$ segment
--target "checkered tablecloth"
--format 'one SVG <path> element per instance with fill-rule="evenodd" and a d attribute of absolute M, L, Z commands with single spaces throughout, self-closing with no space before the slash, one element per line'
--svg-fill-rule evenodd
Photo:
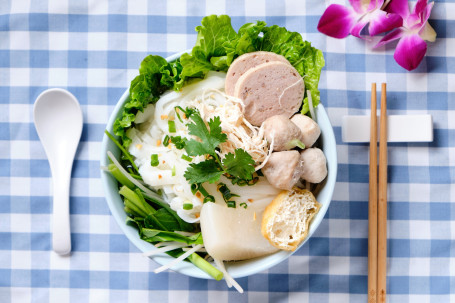
<path fill-rule="evenodd" d="M 317 32 L 316 25 L 327 4 L 323 0 L 277 1 L 214 1 L 210 0 L 166 1 L 102 1 L 94 0 L 70 1 L 0 0 L 0 302 L 317 302 L 367 302 L 368 146 L 364 144 L 344 144 L 341 139 L 341 117 L 347 114 L 368 114 L 371 82 L 388 82 L 389 114 L 432 114 L 434 121 L 434 141 L 430 143 L 389 144 L 388 283 L 389 302 L 455 302 L 455 4 L 453 0 L 437 1 L 430 20 L 438 35 L 437 42 L 429 44 L 427 55 L 418 69 L 408 73 L 393 61 L 393 45 L 372 51 L 372 43 L 351 37 L 341 40 L 331 39 Z M 238 280 L 245 290 L 244 295 L 227 289 L 225 283 L 192 278 L 171 272 L 153 274 L 157 264 L 142 256 L 123 234 L 109 211 L 100 182 L 100 145 L 105 125 L 114 106 L 135 75 L 142 58 L 151 53 L 166 56 L 192 47 L 196 38 L 194 30 L 204 15 L 229 13 L 235 27 L 258 19 L 302 33 L 305 38 L 324 51 L 326 63 L 320 82 L 321 96 L 335 130 L 339 163 L 337 183 L 332 203 L 323 222 L 308 243 L 287 260 L 267 271 Z M 50 87 L 63 87 L 73 93 L 82 105 L 85 123 L 73 170 L 70 203 L 73 251 L 70 257 L 60 257 L 52 252 L 50 227 L 52 203 L 50 169 L 33 124 L 32 110 L 34 101 L 41 92 Z"/>

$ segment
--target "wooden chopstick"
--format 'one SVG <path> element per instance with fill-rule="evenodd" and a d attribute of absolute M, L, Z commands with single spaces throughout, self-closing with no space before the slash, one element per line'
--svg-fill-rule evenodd
<path fill-rule="evenodd" d="M 370 130 L 370 147 L 369 180 L 369 218 L 368 241 L 368 303 L 376 303 L 377 293 L 377 227 L 378 229 L 377 220 L 378 211 L 377 206 L 377 112 L 376 89 L 376 83 L 372 83 L 371 94 L 371 107 Z"/>
<path fill-rule="evenodd" d="M 370 153 L 369 176 L 369 210 L 368 255 L 368 303 L 382 303 L 386 302 L 386 285 L 387 237 L 387 115 L 386 84 L 382 82 L 381 93 L 380 137 L 379 144 L 379 183 L 377 178 L 378 173 L 377 142 L 377 111 L 376 88 L 376 83 L 373 83 L 371 90 L 371 107 L 370 130 Z"/>
<path fill-rule="evenodd" d="M 377 289 L 378 293 L 377 302 L 386 302 L 386 280 L 387 272 L 386 274 L 387 252 L 387 160 L 387 111 L 386 88 L 386 84 L 382 82 L 381 95 L 381 104 L 380 127 L 379 158 L 378 207 L 378 272 Z"/>

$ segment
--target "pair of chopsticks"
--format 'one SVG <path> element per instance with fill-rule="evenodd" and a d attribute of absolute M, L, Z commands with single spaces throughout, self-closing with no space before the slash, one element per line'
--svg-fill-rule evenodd
<path fill-rule="evenodd" d="M 386 280 L 387 242 L 387 119 L 386 84 L 382 82 L 381 95 L 380 126 L 379 153 L 379 176 L 378 178 L 377 145 L 377 112 L 376 89 L 376 83 L 373 82 L 371 92 L 371 109 L 370 132 L 370 154 L 369 177 L 369 222 L 368 255 L 368 303 L 381 303 L 386 302 Z"/>

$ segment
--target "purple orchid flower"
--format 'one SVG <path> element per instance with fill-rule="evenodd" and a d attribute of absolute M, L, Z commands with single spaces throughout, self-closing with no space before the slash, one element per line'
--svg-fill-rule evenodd
<path fill-rule="evenodd" d="M 428 3 L 428 0 L 418 0 L 411 14 L 407 0 L 394 0 L 387 6 L 387 11 L 400 15 L 403 19 L 403 23 L 402 27 L 398 28 L 384 36 L 375 47 L 379 47 L 395 40 L 400 39 L 394 53 L 394 58 L 399 65 L 410 71 L 416 68 L 422 60 L 427 50 L 427 45 L 425 41 L 435 42 L 436 37 L 436 33 L 433 28 L 429 25 L 428 21 L 434 2 Z"/>
<path fill-rule="evenodd" d="M 402 26 L 403 19 L 398 14 L 384 12 L 386 11 L 381 10 L 385 0 L 348 0 L 353 8 L 349 8 L 338 4 L 333 4 L 328 7 L 323 14 L 319 22 L 317 27 L 319 31 L 329 36 L 336 38 L 346 38 L 349 34 L 361 38 L 360 33 L 365 26 L 369 23 L 369 27 L 368 28 L 370 36 L 373 36 L 393 29 Z"/>

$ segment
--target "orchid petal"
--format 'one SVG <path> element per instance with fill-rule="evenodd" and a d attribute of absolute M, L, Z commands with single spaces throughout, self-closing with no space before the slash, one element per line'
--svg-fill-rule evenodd
<path fill-rule="evenodd" d="M 422 24 L 420 16 L 415 13 L 413 13 L 409 15 L 406 20 L 406 27 L 410 29 L 414 29 L 419 28 L 423 25 Z"/>
<path fill-rule="evenodd" d="M 435 31 L 427 21 L 425 24 L 425 25 L 419 33 L 419 35 L 422 39 L 431 42 L 433 42 L 437 39 L 436 38 L 437 35 Z"/>
<path fill-rule="evenodd" d="M 386 11 L 390 13 L 395 13 L 401 16 L 403 19 L 407 17 L 410 13 L 409 7 L 408 0 L 392 0 L 387 7 Z"/>
<path fill-rule="evenodd" d="M 349 1 L 355 12 L 360 13 L 358 14 L 363 14 L 365 11 L 363 7 L 363 1 L 361 0 L 349 0 Z"/>
<path fill-rule="evenodd" d="M 357 15 L 353 10 L 338 4 L 331 4 L 325 11 L 321 17 L 318 24 L 317 29 L 322 33 L 335 38 L 343 38 L 347 37 L 356 23 Z"/>
<path fill-rule="evenodd" d="M 406 35 L 401 38 L 398 44 L 394 54 L 394 58 L 399 65 L 406 69 L 410 71 L 415 69 L 419 65 L 423 58 L 425 54 L 427 49 L 427 45 L 425 41 L 416 34 L 411 35 Z"/>
<path fill-rule="evenodd" d="M 427 22 L 430 16 L 432 9 L 434 5 L 434 2 L 432 2 L 430 3 L 426 6 L 423 14 L 422 15 L 422 23 L 423 23 Z"/>
<path fill-rule="evenodd" d="M 370 12 L 376 9 L 381 8 L 384 2 L 384 0 L 371 0 L 371 1 L 367 9 L 368 12 Z"/>
<path fill-rule="evenodd" d="M 428 0 L 418 0 L 414 8 L 413 12 L 417 14 L 419 14 L 423 12 L 426 8 L 428 4 Z"/>
<path fill-rule="evenodd" d="M 399 39 L 403 36 L 404 32 L 403 30 L 399 28 L 389 33 L 382 38 L 374 48 L 377 48 L 389 43 L 395 40 Z"/>
<path fill-rule="evenodd" d="M 364 39 L 361 35 L 360 37 L 360 33 L 364 27 L 368 24 L 368 21 L 361 20 L 355 24 L 350 33 L 352 35 L 359 38 Z"/>
<path fill-rule="evenodd" d="M 369 28 L 369 32 L 370 36 L 374 36 L 378 34 L 386 32 L 398 27 L 402 26 L 404 20 L 397 14 L 387 14 L 385 11 L 377 10 L 369 17 L 370 21 Z"/>

